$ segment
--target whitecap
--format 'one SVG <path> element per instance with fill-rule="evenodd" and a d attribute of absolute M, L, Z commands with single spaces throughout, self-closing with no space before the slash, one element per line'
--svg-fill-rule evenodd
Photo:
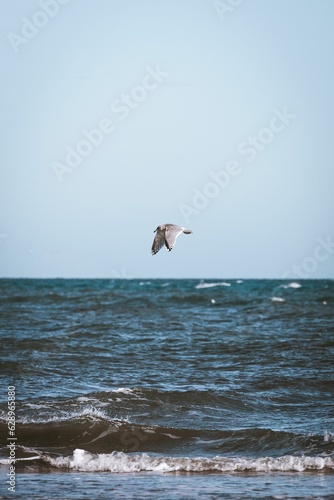
<path fill-rule="evenodd" d="M 301 286 L 300 284 L 296 282 L 293 282 L 289 284 L 288 287 L 291 288 L 301 288 L 302 284 Z"/>
<path fill-rule="evenodd" d="M 59 414 L 38 418 L 33 418 L 24 416 L 17 422 L 24 424 L 43 424 L 57 422 L 55 423 L 70 421 L 76 419 L 86 418 L 88 417 L 93 420 L 101 420 L 99 419 L 107 420 L 111 419 L 102 411 L 98 409 L 93 406 L 89 406 L 81 409 L 78 411 L 63 411 L 59 416 Z"/>
<path fill-rule="evenodd" d="M 288 288 L 297 289 L 302 287 L 303 286 L 296 282 L 292 282 L 288 284 L 281 285 L 281 287 L 286 289 Z"/>
<path fill-rule="evenodd" d="M 233 458 L 217 456 L 213 458 L 193 457 L 152 457 L 147 454 L 139 454 L 131 455 L 121 452 L 114 452 L 110 454 L 92 454 L 82 449 L 76 449 L 70 457 L 61 457 L 55 458 L 44 455 L 43 459 L 55 467 L 83 471 L 98 472 L 107 471 L 117 473 L 123 473 L 147 471 L 158 471 L 165 472 L 180 471 L 193 472 L 218 471 L 223 472 L 246 471 L 266 472 L 275 471 L 287 472 L 317 470 L 334 470 L 334 461 L 331 457 L 313 456 L 293 456 L 289 455 L 278 457 L 247 458 L 237 457 Z"/>
<path fill-rule="evenodd" d="M 47 408 L 49 409 L 50 407 L 49 405 L 41 404 L 25 403 L 24 402 L 25 406 L 26 406 L 32 409 L 36 409 Z"/>
<path fill-rule="evenodd" d="M 220 282 L 216 283 L 200 283 L 195 286 L 196 289 L 200 289 L 209 288 L 220 286 L 227 286 L 227 287 L 231 286 L 231 283 L 225 282 Z"/>
<path fill-rule="evenodd" d="M 277 297 L 275 296 L 271 298 L 271 301 L 274 302 L 278 302 L 282 303 L 285 302 L 285 299 L 281 297 Z"/>
<path fill-rule="evenodd" d="M 133 389 L 124 387 L 125 388 L 121 388 L 115 389 L 109 392 L 117 393 L 132 394 L 134 393 Z"/>

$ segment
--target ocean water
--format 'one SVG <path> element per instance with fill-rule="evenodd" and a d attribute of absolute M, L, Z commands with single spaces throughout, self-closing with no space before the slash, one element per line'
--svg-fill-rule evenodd
<path fill-rule="evenodd" d="M 334 280 L 315 280 L 294 282 L 271 280 L 17 280 L 1 279 L 0 284 L 1 349 L 0 462 L 0 498 L 80 499 L 85 498 L 114 499 L 147 498 L 168 499 L 229 498 L 334 498 Z M 9 490 L 9 437 L 7 387 L 15 387 L 15 493 Z"/>

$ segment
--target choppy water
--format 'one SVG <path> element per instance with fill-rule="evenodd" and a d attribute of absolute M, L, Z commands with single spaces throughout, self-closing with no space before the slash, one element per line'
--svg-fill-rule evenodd
<path fill-rule="evenodd" d="M 299 282 L 260 280 L 151 280 L 0 280 L 1 356 L 1 380 L 0 433 L 7 441 L 7 385 L 16 387 L 17 480 L 15 497 L 30 498 L 95 498 L 333 498 L 334 493 L 334 282 L 324 280 Z M 0 457 L 0 491 L 4 498 L 13 498 L 6 485 L 8 450 L 4 445 Z"/>

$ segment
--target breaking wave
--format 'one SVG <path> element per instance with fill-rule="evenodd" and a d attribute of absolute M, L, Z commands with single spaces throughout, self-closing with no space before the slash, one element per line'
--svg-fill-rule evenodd
<path fill-rule="evenodd" d="M 264 472 L 278 471 L 283 472 L 324 471 L 334 471 L 334 462 L 332 458 L 316 456 L 315 457 L 299 456 L 264 457 L 255 459 L 249 458 L 230 458 L 218 456 L 213 458 L 195 457 L 171 457 L 151 456 L 147 454 L 135 454 L 131 455 L 121 452 L 114 452 L 110 454 L 92 454 L 82 449 L 76 449 L 71 456 L 53 458 L 45 454 L 35 458 L 56 468 L 93 472 L 104 472 L 122 473 L 148 471 L 167 472 L 241 472 L 247 471 Z"/>

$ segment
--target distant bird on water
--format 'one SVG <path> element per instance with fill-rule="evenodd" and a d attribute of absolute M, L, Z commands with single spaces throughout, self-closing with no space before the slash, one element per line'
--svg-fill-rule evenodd
<path fill-rule="evenodd" d="M 158 226 L 154 232 L 156 233 L 152 246 L 152 255 L 154 255 L 165 245 L 169 253 L 172 249 L 178 236 L 182 233 L 187 234 L 192 234 L 192 231 L 180 226 L 172 224 L 165 224 Z"/>

